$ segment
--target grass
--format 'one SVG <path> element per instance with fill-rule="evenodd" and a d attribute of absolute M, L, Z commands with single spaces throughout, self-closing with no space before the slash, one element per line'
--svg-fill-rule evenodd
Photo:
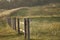
<path fill-rule="evenodd" d="M 45 5 L 43 6 L 37 6 L 28 8 L 24 8 L 19 10 L 15 12 L 12 12 L 14 13 L 9 16 L 37 16 L 35 15 L 42 16 L 60 16 L 60 7 L 57 6 L 57 5 L 54 7 L 49 5 Z"/>
<path fill-rule="evenodd" d="M 19 12 L 15 11 L 17 12 L 12 12 L 14 13 L 9 16 L 14 16 L 12 15 L 17 16 L 21 16 L 19 15 L 24 16 L 28 15 L 25 13 L 29 13 L 27 11 L 30 9 L 24 8 L 19 10 L 17 11 Z"/>
<path fill-rule="evenodd" d="M 17 32 L 18 31 L 13 30 L 11 27 L 7 26 L 5 27 L 0 27 L 1 28 L 0 31 L 0 40 L 21 40 L 19 39 L 23 40 L 24 38 L 22 37 L 25 37 L 21 34 L 20 36 Z"/>
<path fill-rule="evenodd" d="M 30 19 L 31 22 L 30 22 L 30 33 L 31 35 L 30 35 L 31 40 L 60 40 L 60 21 L 58 19 L 60 19 L 60 18 L 49 18 L 49 21 L 48 18 L 33 18 L 33 19 Z M 0 27 L 0 40 L 24 40 L 24 34 L 21 34 L 19 35 L 17 34 L 17 31 L 14 30 L 10 27 L 8 25 L 6 27 L 3 27 L 4 26 Z M 22 26 L 23 24 L 21 24 L 21 28 L 24 27 Z M 50 19 L 55 19 L 50 21 Z M 21 20 L 23 22 L 22 20 L 24 19 Z M 40 21 L 40 20 L 42 20 Z M 54 21 L 55 20 L 55 21 Z"/>
<path fill-rule="evenodd" d="M 29 9 L 28 8 L 24 8 L 19 10 L 15 12 L 13 12 L 13 14 L 10 15 L 10 16 L 24 16 L 25 17 L 25 16 L 36 16 L 37 14 L 38 16 L 47 16 L 48 15 L 48 16 L 52 16 L 52 17 L 41 17 L 41 18 L 32 18 L 30 19 L 30 34 L 32 34 L 30 35 L 31 40 L 60 40 L 60 17 L 53 17 L 55 15 L 55 16 L 60 16 L 60 7 L 49 7 L 44 5 L 44 6 L 36 6 L 36 7 L 31 7 Z M 24 40 L 24 34 L 21 34 L 19 35 L 17 34 L 17 31 L 13 30 L 12 27 L 9 27 L 6 22 L 5 22 L 6 20 L 2 20 L 0 21 L 0 40 Z M 23 30 L 23 26 L 25 26 L 22 24 L 20 25 Z M 20 19 L 21 22 L 23 22 L 23 19 Z M 1 25 L 3 25 L 2 27 Z M 6 23 L 6 24 L 5 23 Z M 5 26 L 6 25 L 6 26 Z"/>
<path fill-rule="evenodd" d="M 59 40 L 60 38 L 59 39 L 60 35 L 60 23 L 58 22 L 50 22 L 52 23 L 48 22 L 33 22 L 35 23 L 31 22 L 31 29 L 30 27 L 31 31 L 31 37 L 32 39 L 36 39 L 37 40 L 37 39 L 44 40 Z"/>

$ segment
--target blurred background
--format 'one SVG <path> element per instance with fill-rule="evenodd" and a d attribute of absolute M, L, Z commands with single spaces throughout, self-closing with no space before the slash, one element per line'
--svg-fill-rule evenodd
<path fill-rule="evenodd" d="M 60 0 L 0 0 L 0 40 L 24 40 L 24 33 L 20 34 L 17 33 L 17 29 L 16 31 L 13 29 L 14 28 L 8 25 L 6 17 L 10 17 L 14 16 L 17 17 L 15 16 L 25 17 L 29 16 L 30 18 L 30 39 L 33 40 L 60 40 Z M 24 30 L 24 19 L 22 18 L 20 18 L 20 28 Z M 31 18 L 31 16 L 36 16 L 33 18 Z"/>

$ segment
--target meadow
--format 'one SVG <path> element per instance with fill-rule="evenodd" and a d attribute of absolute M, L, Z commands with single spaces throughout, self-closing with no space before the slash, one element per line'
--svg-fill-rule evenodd
<path fill-rule="evenodd" d="M 52 17 L 53 18 L 46 17 L 48 18 L 31 18 L 30 21 L 30 36 L 31 40 L 60 40 L 60 21 L 59 20 L 60 18 L 56 18 Z M 2 24 L 7 26 L 2 26 L 1 24 L 0 29 L 0 40 L 24 40 L 24 34 L 23 33 L 21 34 L 17 34 L 19 33 L 11 28 L 13 27 L 11 27 L 5 22 L 7 24 Z M 21 24 L 21 28 L 23 29 L 23 24 Z M 23 22 L 23 21 L 22 20 L 22 22 Z"/>
<path fill-rule="evenodd" d="M 46 5 L 47 6 L 38 6 L 34 7 L 26 8 L 21 9 L 15 12 L 12 12 L 14 13 L 9 16 L 23 16 L 21 17 L 25 16 L 23 17 L 30 16 L 37 16 L 35 15 L 42 16 L 52 16 L 50 17 L 40 17 L 30 18 L 30 39 L 33 40 L 60 40 L 60 8 L 58 7 L 50 7 Z M 18 34 L 17 31 L 13 30 L 12 27 L 10 27 L 7 23 L 5 18 L 1 19 L 0 20 L 0 40 L 24 40 L 24 36 L 23 32 L 22 34 Z M 23 29 L 24 24 L 21 24 L 21 28 Z M 22 21 L 20 22 L 24 22 L 22 20 L 24 19 L 20 19 Z"/>

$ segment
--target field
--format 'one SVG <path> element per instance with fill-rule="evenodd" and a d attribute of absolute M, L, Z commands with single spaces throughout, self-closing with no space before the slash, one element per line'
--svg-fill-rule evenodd
<path fill-rule="evenodd" d="M 39 40 L 37 39 L 42 40 L 60 40 L 60 37 L 59 39 L 60 36 L 59 37 L 60 34 L 60 22 L 56 20 L 56 17 L 55 20 L 57 21 L 53 21 L 54 18 L 51 18 L 53 20 L 48 20 L 49 18 L 47 18 L 43 19 L 45 18 L 41 18 L 40 17 L 41 21 L 40 20 L 36 22 L 36 19 L 35 22 L 33 22 L 35 21 L 31 22 L 31 35 L 32 37 L 30 38 L 34 39 Z"/>
<path fill-rule="evenodd" d="M 49 17 L 45 18 L 41 17 L 43 18 L 34 18 L 30 19 L 30 33 L 31 35 L 30 36 L 31 40 L 60 40 L 60 21 L 59 20 L 60 18 L 56 18 L 58 17 L 54 18 L 55 17 L 50 18 Z M 24 34 L 18 34 L 17 31 L 13 30 L 11 26 L 10 28 L 7 24 L 8 23 L 4 24 L 7 26 L 2 26 L 1 24 L 0 31 L 0 40 L 24 40 Z M 21 24 L 21 28 L 23 28 L 23 24 Z M 51 21 L 51 19 L 52 19 L 52 20 Z M 22 20 L 22 22 L 23 22 L 23 21 Z"/>
<path fill-rule="evenodd" d="M 54 6 L 45 5 L 43 6 L 39 6 L 31 7 L 23 8 L 14 12 L 11 12 L 13 13 L 9 16 L 23 16 L 21 17 L 30 16 L 46 16 L 57 17 L 57 16 L 60 17 L 60 7 L 58 6 L 52 7 Z"/>
<path fill-rule="evenodd" d="M 56 6 L 58 7 L 50 7 L 46 5 L 47 6 L 39 6 L 27 8 L 23 8 L 17 11 L 13 12 L 14 13 L 9 16 L 23 16 L 21 17 L 25 16 L 23 17 L 30 16 L 30 17 L 33 16 L 37 16 L 35 15 L 40 16 L 52 16 L 50 17 L 40 17 L 30 18 L 30 39 L 33 40 L 60 40 L 60 7 Z M 4 18 L 0 20 L 0 40 L 24 40 L 24 34 L 23 33 L 21 34 L 17 34 L 19 33 L 11 28 L 13 27 L 10 27 L 7 23 L 6 19 Z M 22 24 L 20 25 L 23 30 L 23 26 L 25 25 Z M 23 21 L 23 19 L 19 19 L 21 20 L 22 23 Z"/>

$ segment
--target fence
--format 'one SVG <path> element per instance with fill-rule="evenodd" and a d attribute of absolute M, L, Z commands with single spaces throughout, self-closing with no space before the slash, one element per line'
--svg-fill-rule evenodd
<path fill-rule="evenodd" d="M 18 28 L 18 34 L 20 34 L 20 18 L 17 18 L 13 17 L 15 18 L 8 17 L 7 20 L 9 25 L 12 26 L 15 31 L 16 29 L 16 24 Z M 24 20 L 24 28 L 25 40 L 30 40 L 30 27 L 29 22 L 30 24 L 29 18 L 23 18 Z M 18 21 L 16 21 L 16 20 L 17 20 Z M 16 23 L 17 22 L 17 25 Z"/>
<path fill-rule="evenodd" d="M 25 36 L 25 40 L 30 40 L 30 36 L 32 36 L 34 38 L 34 36 L 33 35 L 36 35 L 37 38 L 39 38 L 42 35 L 44 36 L 45 35 L 45 36 L 49 36 L 50 35 L 50 36 L 57 35 L 57 34 L 60 33 L 60 32 L 58 32 L 60 27 L 59 26 L 60 26 L 60 21 L 59 21 L 60 20 L 60 17 L 36 17 L 34 18 L 34 17 L 31 17 L 31 18 L 30 17 L 23 17 L 24 22 L 23 23 L 24 23 L 24 31 L 25 31 L 24 36 Z M 8 17 L 7 19 L 8 19 L 8 23 L 10 26 L 13 26 L 13 29 L 16 30 L 16 25 L 18 27 L 18 34 L 20 34 L 20 23 L 21 21 L 20 21 L 22 17 Z M 49 39 L 48 37 L 47 39 Z M 41 40 L 43 40 L 42 38 Z M 16 21 L 16 20 L 18 20 Z M 32 34 L 30 35 L 30 34 Z M 32 19 L 32 20 L 31 20 Z M 17 22 L 17 23 L 16 23 Z M 31 30 L 30 29 L 31 29 Z M 32 32 L 32 33 L 31 33 Z M 58 33 L 57 33 L 58 32 Z M 38 36 L 38 37 L 37 36 Z M 40 40 L 40 39 L 39 39 Z"/>

